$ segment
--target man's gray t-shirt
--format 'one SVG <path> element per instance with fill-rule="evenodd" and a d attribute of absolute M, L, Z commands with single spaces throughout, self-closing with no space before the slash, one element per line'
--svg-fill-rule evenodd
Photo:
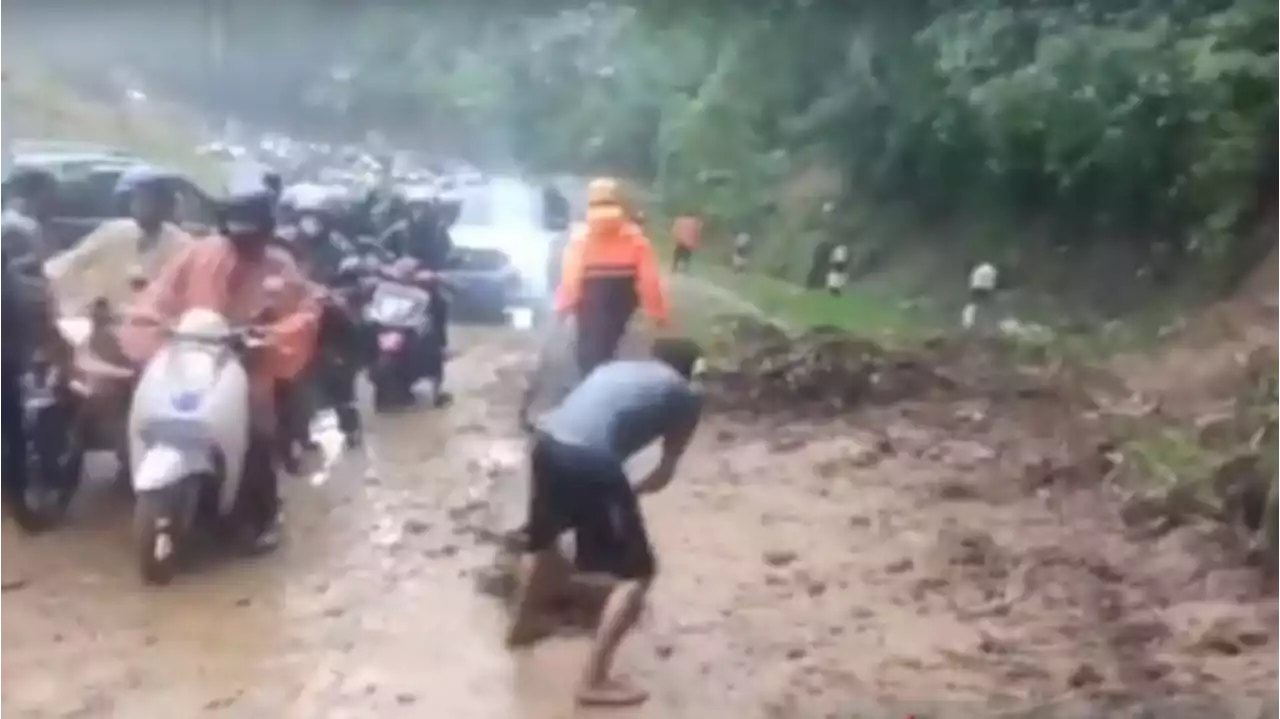
<path fill-rule="evenodd" d="M 657 360 L 621 360 L 607 363 L 596 368 L 555 408 L 541 418 L 537 427 L 542 433 L 564 444 L 578 446 L 608 454 L 621 462 L 679 426 L 690 426 L 698 421 L 702 404 L 701 398 L 686 379 L 667 364 Z"/>

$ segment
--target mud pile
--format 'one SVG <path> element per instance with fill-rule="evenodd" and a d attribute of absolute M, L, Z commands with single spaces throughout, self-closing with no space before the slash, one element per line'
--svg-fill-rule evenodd
<path fill-rule="evenodd" d="M 1257 376 L 1268 371 L 1274 374 L 1280 347 L 1280 337 L 1277 333 L 1277 253 L 1273 252 L 1232 294 L 1194 314 L 1178 325 L 1168 328 L 1160 343 L 1149 352 L 1118 357 L 1113 369 L 1133 391 L 1158 402 L 1168 413 L 1192 418 L 1228 401 L 1257 383 Z"/>
<path fill-rule="evenodd" d="M 1023 395 L 1047 390 L 1040 378 L 1021 367 L 1012 349 L 996 340 L 938 337 L 909 348 L 894 348 L 831 328 L 819 328 L 792 338 L 775 326 L 735 317 L 722 329 L 716 347 L 720 350 L 702 380 L 711 405 L 722 411 L 759 414 L 791 411 L 809 414 L 838 414 L 863 406 L 975 394 L 1008 393 Z"/>

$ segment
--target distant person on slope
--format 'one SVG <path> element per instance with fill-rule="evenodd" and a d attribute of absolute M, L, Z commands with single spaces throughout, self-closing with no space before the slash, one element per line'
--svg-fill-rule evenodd
<path fill-rule="evenodd" d="M 556 595 L 557 566 L 564 566 L 556 541 L 567 531 L 575 532 L 577 569 L 591 573 L 607 573 L 618 579 L 607 600 L 596 637 L 577 691 L 577 702 L 584 705 L 632 705 L 644 702 L 648 693 L 610 672 L 619 645 L 638 620 L 656 572 L 656 563 L 637 497 L 666 488 L 699 422 L 703 400 L 690 381 L 700 360 L 700 349 L 690 340 L 668 338 L 655 341 L 650 359 L 608 362 L 593 371 L 558 407 L 539 420 L 531 457 L 532 479 L 516 607 L 507 638 L 509 647 L 528 644 L 540 637 L 539 619 L 549 597 Z M 627 459 L 660 438 L 663 452 L 657 467 L 633 488 L 623 466 Z"/>
<path fill-rule="evenodd" d="M 702 223 L 698 218 L 687 215 L 676 218 L 673 224 L 672 233 L 675 243 L 671 268 L 672 272 L 679 272 L 688 269 L 689 264 L 700 243 L 702 228 Z"/>

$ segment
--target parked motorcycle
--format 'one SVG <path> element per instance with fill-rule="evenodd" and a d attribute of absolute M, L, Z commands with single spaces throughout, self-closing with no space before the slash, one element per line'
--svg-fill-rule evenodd
<path fill-rule="evenodd" d="M 229 528 L 241 486 L 250 436 L 249 378 L 245 366 L 246 356 L 262 344 L 250 331 L 232 328 L 222 314 L 196 308 L 183 314 L 169 335 L 168 342 L 146 366 L 136 388 L 128 423 L 133 488 L 136 496 L 134 523 L 137 534 L 139 567 L 145 582 L 167 584 L 174 576 L 192 535 L 199 529 L 224 534 Z"/>
<path fill-rule="evenodd" d="M 24 375 L 23 408 L 28 435 L 26 452 L 28 482 L 26 502 L 37 524 L 42 528 L 48 528 L 62 521 L 80 486 L 85 456 L 85 447 L 77 421 L 81 400 L 65 373 L 37 356 L 30 362 Z"/>

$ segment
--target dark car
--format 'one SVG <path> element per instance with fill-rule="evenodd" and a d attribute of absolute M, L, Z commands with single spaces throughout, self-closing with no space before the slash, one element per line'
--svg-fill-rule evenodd
<path fill-rule="evenodd" d="M 53 219 L 46 231 L 54 247 L 67 250 L 106 220 L 127 216 L 128 208 L 115 191 L 121 176 L 129 170 L 148 165 L 147 161 L 115 151 L 70 152 L 69 151 L 16 152 L 11 159 L 13 167 L 38 167 L 50 171 L 59 181 L 58 197 Z M 179 197 L 179 223 L 195 232 L 214 223 L 215 201 L 191 179 L 178 175 L 174 179 Z"/>

